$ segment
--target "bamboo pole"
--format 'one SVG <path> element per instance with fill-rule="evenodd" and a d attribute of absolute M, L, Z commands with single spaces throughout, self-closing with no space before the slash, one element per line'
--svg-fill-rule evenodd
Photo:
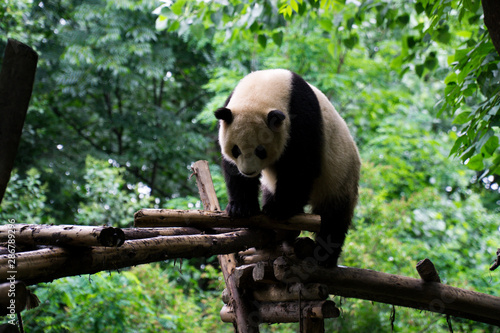
<path fill-rule="evenodd" d="M 247 218 L 230 218 L 225 212 L 217 211 L 185 210 L 149 209 L 142 209 L 134 214 L 134 223 L 136 227 L 182 227 L 209 228 L 227 227 L 234 228 L 259 228 L 272 229 L 295 230 L 303 230 L 315 232 L 319 232 L 320 222 L 320 217 L 317 215 L 305 214 L 301 214 L 294 216 L 288 220 L 273 220 L 262 214 Z"/>
<path fill-rule="evenodd" d="M 339 267 L 328 269 L 320 267 L 312 261 L 292 261 L 281 256 L 274 263 L 274 274 L 278 280 L 289 283 L 294 282 L 311 282 L 327 284 L 329 293 L 345 297 L 350 297 L 391 304 L 408 307 L 460 317 L 495 325 L 500 325 L 500 297 L 490 295 L 448 286 L 437 282 L 428 282 L 418 279 L 378 272 L 366 269 L 346 267 Z"/>
<path fill-rule="evenodd" d="M 239 289 L 236 285 L 233 273 L 236 267 L 236 257 L 234 253 L 226 255 L 219 255 L 218 258 L 221 268 L 226 286 L 229 293 L 231 306 L 234 311 L 234 317 L 229 322 L 233 323 L 236 332 L 241 333 L 259 333 L 259 321 L 251 315 L 255 310 L 247 299 L 243 298 Z M 219 212 L 221 211 L 213 184 L 207 161 L 197 161 L 192 165 L 192 169 L 196 177 L 201 199 L 205 209 L 211 209 Z M 211 227 L 215 227 L 212 223 Z"/>
<path fill-rule="evenodd" d="M 118 269 L 135 265 L 178 258 L 206 257 L 217 254 L 231 253 L 245 249 L 251 246 L 265 246 L 273 237 L 267 232 L 256 230 L 241 230 L 223 234 L 209 235 L 163 236 L 145 239 L 130 240 L 125 242 L 121 247 L 105 247 L 71 248 L 49 247 L 38 250 L 15 253 L 15 260 L 11 254 L 0 255 L 0 282 L 6 281 L 7 277 L 14 271 L 17 279 L 22 280 L 29 285 L 41 282 L 48 282 L 61 277 L 85 274 L 93 274 L 100 271 Z M 16 262 L 11 267 L 12 260 Z"/>
<path fill-rule="evenodd" d="M 124 232 L 120 228 L 108 227 L 81 226 L 75 225 L 40 225 L 18 224 L 0 225 L 0 242 L 7 242 L 9 239 L 9 234 L 14 235 L 16 244 L 22 244 L 35 245 L 39 244 L 65 246 L 121 246 L 125 240 Z"/>

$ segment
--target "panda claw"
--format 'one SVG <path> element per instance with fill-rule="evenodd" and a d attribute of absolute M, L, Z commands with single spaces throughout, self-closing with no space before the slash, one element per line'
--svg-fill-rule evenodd
<path fill-rule="evenodd" d="M 237 203 L 233 201 L 232 201 L 227 205 L 226 209 L 226 213 L 231 217 L 239 218 L 243 218 L 250 217 L 254 215 L 257 215 L 260 211 L 258 207 L 257 208 L 242 204 Z"/>

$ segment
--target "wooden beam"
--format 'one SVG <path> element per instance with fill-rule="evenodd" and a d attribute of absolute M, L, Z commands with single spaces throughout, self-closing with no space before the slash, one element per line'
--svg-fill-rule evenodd
<path fill-rule="evenodd" d="M 300 301 L 326 300 L 329 294 L 327 285 L 314 283 L 306 284 L 298 283 L 289 285 L 281 284 L 276 284 L 260 286 L 254 289 L 253 294 L 255 300 L 263 302 L 275 302 Z"/>
<path fill-rule="evenodd" d="M 299 318 L 325 319 L 323 318 L 335 318 L 339 316 L 340 312 L 333 301 L 328 300 L 324 301 L 305 301 L 301 303 L 295 301 L 291 302 L 264 302 L 257 305 L 258 312 L 252 315 L 258 320 L 262 322 L 269 323 L 299 322 Z M 224 322 L 233 322 L 235 315 L 233 308 L 229 305 L 225 305 L 220 312 L 221 318 Z"/>
<path fill-rule="evenodd" d="M 3 198 L 10 176 L 13 167 L 19 144 L 22 131 L 32 92 L 38 57 L 37 53 L 24 44 L 12 39 L 8 39 L 2 66 L 0 73 L 0 204 Z"/>
<path fill-rule="evenodd" d="M 212 228 L 226 227 L 235 228 L 260 228 L 271 229 L 294 230 L 303 230 L 315 232 L 319 231 L 320 223 L 320 218 L 318 215 L 304 214 L 297 215 L 285 221 L 273 220 L 262 214 L 247 218 L 230 218 L 225 212 L 217 211 L 185 210 L 149 209 L 142 209 L 134 214 L 134 223 L 136 227 L 179 227 Z"/>
<path fill-rule="evenodd" d="M 241 290 L 237 286 L 234 277 L 234 271 L 236 267 L 236 257 L 234 253 L 239 251 L 235 251 L 226 255 L 219 255 L 218 258 L 229 295 L 230 303 L 233 310 L 234 317 L 229 322 L 233 323 L 236 332 L 241 333 L 259 333 L 259 321 L 251 315 L 255 310 L 250 302 L 242 296 Z M 192 166 L 193 173 L 196 175 L 199 192 L 205 209 L 212 209 L 218 212 L 221 211 L 213 184 L 207 161 L 197 161 Z M 218 227 L 214 225 L 212 227 Z"/>
<path fill-rule="evenodd" d="M 460 317 L 490 324 L 500 326 L 500 297 L 457 288 L 435 282 L 428 282 L 418 279 L 378 272 L 373 270 L 345 267 L 339 267 L 328 269 L 319 266 L 313 261 L 293 261 L 283 257 L 274 260 L 274 273 L 277 279 L 286 283 L 299 282 L 305 283 L 310 282 L 321 283 L 327 285 L 330 294 L 391 304 L 408 307 Z"/>
<path fill-rule="evenodd" d="M 47 245 L 70 246 L 121 246 L 125 240 L 125 235 L 121 228 L 68 225 L 40 225 L 18 224 L 0 225 L 0 242 L 7 242 L 9 239 L 9 235 L 14 236 L 16 244 L 38 245 L 40 244 Z"/>
<path fill-rule="evenodd" d="M 49 282 L 61 277 L 94 273 L 105 270 L 113 270 L 135 265 L 178 258 L 206 257 L 218 254 L 233 253 L 252 246 L 264 246 L 274 239 L 268 232 L 256 230 L 242 230 L 228 233 L 211 235 L 164 236 L 126 241 L 121 247 L 78 247 L 64 248 L 53 246 L 33 251 L 20 252 L 15 254 L 15 264 L 11 267 L 12 254 L 0 255 L 0 282 L 5 282 L 11 271 L 15 271 L 16 279 L 24 281 L 28 285 L 44 282 Z"/>

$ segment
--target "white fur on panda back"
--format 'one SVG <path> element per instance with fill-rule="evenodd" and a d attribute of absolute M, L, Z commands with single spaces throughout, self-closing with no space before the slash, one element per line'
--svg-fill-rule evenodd
<path fill-rule="evenodd" d="M 359 173 L 360 161 L 358 151 L 353 139 L 345 122 L 338 113 L 325 95 L 318 89 L 314 86 L 310 85 L 317 97 L 319 102 L 322 114 L 324 139 L 321 170 L 320 176 L 315 182 L 310 199 L 310 204 L 314 207 L 324 202 L 328 202 L 338 196 L 342 196 L 353 192 L 352 186 L 357 183 L 357 178 Z M 355 177 L 355 182 L 351 177 Z"/>

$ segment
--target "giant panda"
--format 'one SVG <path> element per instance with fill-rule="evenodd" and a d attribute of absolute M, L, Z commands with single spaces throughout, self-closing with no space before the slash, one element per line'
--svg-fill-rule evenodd
<path fill-rule="evenodd" d="M 324 266 L 336 266 L 357 202 L 360 161 L 358 150 L 345 122 L 340 116 L 325 95 L 294 72 L 283 69 L 253 71 L 239 82 L 223 106 L 215 111 L 215 116 L 219 121 L 218 139 L 222 154 L 222 167 L 228 192 L 229 200 L 226 211 L 231 217 L 248 217 L 259 213 L 259 188 L 262 187 L 262 212 L 273 219 L 286 219 L 303 211 L 305 205 L 310 204 L 314 213 L 321 215 L 321 225 L 316 237 L 315 259 Z"/>

